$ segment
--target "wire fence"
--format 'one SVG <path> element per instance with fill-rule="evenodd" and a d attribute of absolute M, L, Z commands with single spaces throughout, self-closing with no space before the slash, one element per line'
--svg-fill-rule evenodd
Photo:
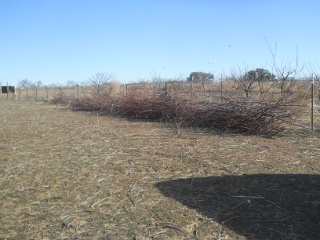
<path fill-rule="evenodd" d="M 159 83 L 145 83 L 123 84 L 116 84 L 111 83 L 106 86 L 83 86 L 79 85 L 71 86 L 53 86 L 55 87 L 45 86 L 37 87 L 37 86 L 21 88 L 16 88 L 15 94 L 11 93 L 10 95 L 15 98 L 22 100 L 35 101 L 47 101 L 58 96 L 63 96 L 67 98 L 80 98 L 84 96 L 97 95 L 106 93 L 115 95 L 128 94 L 132 92 L 145 92 L 160 93 L 167 94 L 176 92 L 195 93 L 208 93 L 221 95 L 224 91 L 225 95 L 229 92 L 235 91 L 228 87 L 215 83 L 201 83 L 179 82 L 178 83 L 172 82 L 163 82 Z"/>
<path fill-rule="evenodd" d="M 114 95 L 120 95 L 129 94 L 132 92 L 151 93 L 162 94 L 174 94 L 175 92 L 199 95 L 200 92 L 203 97 L 209 96 L 215 96 L 215 98 L 233 96 L 236 92 L 244 95 L 247 94 L 261 94 L 261 89 L 253 88 L 249 90 L 244 88 L 242 90 L 240 84 L 235 85 L 232 81 L 220 81 L 222 82 L 204 83 L 182 82 L 170 82 L 148 83 L 123 84 L 113 83 L 109 83 L 104 86 L 83 86 L 79 85 L 69 86 L 39 86 L 20 88 L 16 88 L 14 93 L 6 94 L 7 98 L 11 97 L 17 99 L 25 101 L 49 101 L 59 96 L 69 99 L 78 98 L 102 94 L 106 93 Z M 301 95 L 301 105 L 303 101 L 304 107 L 302 110 L 306 117 L 310 119 L 311 130 L 320 124 L 317 122 L 320 117 L 320 81 L 313 82 L 305 81 L 304 82 L 298 82 L 299 88 L 296 93 Z M 282 87 L 275 84 L 272 87 L 280 88 Z"/>

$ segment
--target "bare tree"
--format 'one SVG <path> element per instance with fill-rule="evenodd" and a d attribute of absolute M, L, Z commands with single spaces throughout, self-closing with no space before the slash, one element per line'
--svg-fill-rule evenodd
<path fill-rule="evenodd" d="M 198 72 L 191 72 L 189 77 L 187 79 L 188 82 L 193 81 L 195 83 L 204 83 L 209 82 L 214 80 L 214 75 L 210 73 Z"/>
<path fill-rule="evenodd" d="M 18 84 L 18 87 L 21 88 L 31 87 L 35 85 L 34 83 L 33 83 L 29 80 L 25 78 L 25 79 L 20 80 Z"/>
<path fill-rule="evenodd" d="M 249 93 L 252 92 L 256 91 L 257 86 L 256 85 L 255 83 L 257 82 L 255 77 L 250 77 L 248 74 L 247 68 L 245 68 L 245 72 L 244 72 L 239 68 L 238 67 L 238 71 L 232 71 L 231 75 L 231 79 L 232 79 L 235 85 L 234 86 L 237 91 L 244 91 L 245 95 L 245 98 L 248 99 L 249 97 Z"/>
<path fill-rule="evenodd" d="M 115 81 L 115 79 L 114 75 L 110 74 L 102 73 L 96 73 L 89 81 L 94 91 L 96 91 L 99 96 L 102 93 L 106 93 L 109 87 L 109 83 Z"/>
<path fill-rule="evenodd" d="M 67 82 L 67 86 L 77 86 L 78 84 L 78 83 L 72 80 L 70 80 Z"/>
<path fill-rule="evenodd" d="M 43 85 L 41 80 L 40 80 L 35 83 L 37 87 L 42 87 Z"/>

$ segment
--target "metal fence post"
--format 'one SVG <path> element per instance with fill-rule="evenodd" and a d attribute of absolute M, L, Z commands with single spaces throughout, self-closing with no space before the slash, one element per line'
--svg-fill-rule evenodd
<path fill-rule="evenodd" d="M 223 81 L 222 72 L 221 75 L 221 79 L 220 84 L 221 98 L 221 102 L 223 98 Z"/>
<path fill-rule="evenodd" d="M 312 74 L 311 90 L 311 129 L 313 132 L 314 128 L 314 74 Z"/>
<path fill-rule="evenodd" d="M 37 83 L 35 89 L 36 87 L 35 91 L 36 89 L 36 101 L 38 101 L 38 88 Z"/>

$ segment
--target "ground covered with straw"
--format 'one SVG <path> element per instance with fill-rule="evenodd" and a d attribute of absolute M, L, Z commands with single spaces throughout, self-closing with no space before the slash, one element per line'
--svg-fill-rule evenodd
<path fill-rule="evenodd" d="M 320 239 L 320 149 L 319 132 L 289 131 L 274 136 L 231 134 L 222 134 L 206 128 L 181 128 L 179 133 L 168 124 L 103 116 L 92 112 L 75 112 L 62 106 L 0 98 L 0 239 Z"/>

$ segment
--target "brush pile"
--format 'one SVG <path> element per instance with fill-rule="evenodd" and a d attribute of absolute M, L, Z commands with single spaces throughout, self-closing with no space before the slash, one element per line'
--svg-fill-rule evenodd
<path fill-rule="evenodd" d="M 224 132 L 237 133 L 246 133 L 257 134 L 276 133 L 282 130 L 281 124 L 293 114 L 290 107 L 286 104 L 275 102 L 276 103 L 255 100 L 246 98 L 219 98 L 212 95 L 201 94 L 201 95 L 179 92 L 172 94 L 147 93 L 137 92 L 132 92 L 126 95 L 111 96 L 107 94 L 73 99 L 70 104 L 72 110 L 98 111 L 104 114 L 108 114 L 123 117 L 165 122 L 172 124 L 176 127 L 199 127 L 219 129 Z"/>
<path fill-rule="evenodd" d="M 49 100 L 49 103 L 52 104 L 58 105 L 62 105 L 64 106 L 69 104 L 70 100 L 71 99 L 67 97 L 63 94 L 59 94 L 57 95 L 53 98 Z"/>

